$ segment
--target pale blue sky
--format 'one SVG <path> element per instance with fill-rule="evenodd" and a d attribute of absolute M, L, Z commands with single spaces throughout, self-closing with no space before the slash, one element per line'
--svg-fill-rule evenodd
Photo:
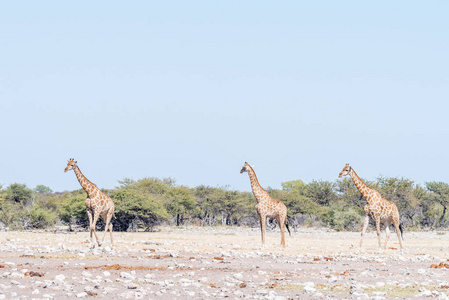
<path fill-rule="evenodd" d="M 200 185 L 224 186 L 243 191 L 250 191 L 248 175 L 238 173 L 245 160 L 253 165 L 263 187 L 280 188 L 282 182 L 292 180 L 335 180 L 345 163 L 349 162 L 362 178 L 373 180 L 380 175 L 406 177 L 421 183 L 428 181 L 449 181 L 448 151 L 449 141 L 449 61 L 449 1 L 127 1 L 11 1 L 0 4 L 0 95 L 2 155 L 0 161 L 0 183 L 5 186 L 15 182 L 26 184 L 32 188 L 41 183 L 57 191 L 79 189 L 75 175 L 62 173 L 68 158 L 74 157 L 84 174 L 101 188 L 114 188 L 122 178 L 173 177 L 180 184 L 192 187 Z"/>

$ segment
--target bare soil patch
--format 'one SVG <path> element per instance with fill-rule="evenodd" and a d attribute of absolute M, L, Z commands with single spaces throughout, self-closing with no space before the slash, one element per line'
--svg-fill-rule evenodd
<path fill-rule="evenodd" d="M 243 299 L 343 299 L 386 298 L 433 297 L 443 299 L 449 295 L 449 232 L 407 232 L 404 243 L 405 253 L 399 254 L 399 242 L 392 237 L 386 250 L 382 253 L 377 253 L 377 238 L 374 232 L 367 233 L 361 253 L 358 248 L 360 233 L 350 232 L 334 232 L 322 229 L 302 228 L 286 238 L 287 248 L 280 248 L 280 234 L 278 230 L 267 232 L 267 244 L 261 248 L 259 228 L 201 228 L 195 227 L 181 228 L 165 227 L 154 233 L 114 233 L 116 244 L 112 249 L 108 243 L 99 248 L 89 249 L 88 232 L 69 233 L 37 232 L 0 232 L 0 299 L 64 299 L 87 298 L 138 299 L 211 299 L 220 298 Z"/>

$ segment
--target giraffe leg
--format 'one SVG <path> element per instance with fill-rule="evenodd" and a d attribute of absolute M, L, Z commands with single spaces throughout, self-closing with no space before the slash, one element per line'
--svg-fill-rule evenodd
<path fill-rule="evenodd" d="M 394 226 L 399 240 L 400 248 L 400 252 L 403 253 L 402 236 L 399 225 L 399 221 L 398 220 L 394 220 L 393 223 Z"/>
<path fill-rule="evenodd" d="M 360 252 L 361 250 L 361 249 L 364 237 L 365 234 L 369 223 L 369 217 L 367 214 L 364 219 L 364 221 L 361 233 L 360 248 Z"/>
<path fill-rule="evenodd" d="M 96 224 L 100 215 L 95 211 L 93 220 L 91 228 L 91 233 L 92 231 L 96 239 L 98 246 L 102 246 L 101 245 L 98 238 L 96 231 Z M 95 246 L 95 244 L 94 244 L 92 248 L 96 247 Z"/>
<path fill-rule="evenodd" d="M 265 244 L 265 237 L 266 221 L 266 216 L 262 215 L 258 216 L 260 217 L 261 233 L 262 239 L 262 246 L 266 245 Z"/>
<path fill-rule="evenodd" d="M 111 242 L 111 248 L 112 248 L 114 244 L 113 241 L 113 233 L 112 235 L 113 227 L 112 222 L 110 222 L 109 227 L 110 236 Z"/>
<path fill-rule="evenodd" d="M 93 235 L 92 228 L 93 218 L 91 209 L 88 208 L 86 211 L 87 215 L 88 215 L 89 223 L 90 238 L 91 242 L 91 246 L 95 247 L 95 245 L 93 239 Z"/>
<path fill-rule="evenodd" d="M 285 217 L 281 217 L 280 220 L 281 237 L 281 241 L 282 245 L 284 248 L 286 247 L 285 242 Z"/>
<path fill-rule="evenodd" d="M 389 228 L 390 224 L 389 222 L 385 222 L 386 239 L 385 243 L 384 248 L 386 251 L 388 241 L 390 237 L 390 230 Z"/>
<path fill-rule="evenodd" d="M 276 219 L 280 228 L 281 234 L 281 246 L 285 248 L 285 228 L 284 224 L 285 220 L 279 216 L 277 216 Z"/>
<path fill-rule="evenodd" d="M 106 215 L 102 215 L 102 217 L 105 221 L 106 225 L 105 223 L 105 229 L 102 240 L 102 244 L 104 244 L 105 237 L 108 229 L 110 229 L 110 226 L 109 226 L 112 216 L 112 215 L 109 211 Z M 111 243 L 112 245 L 112 242 Z"/>
<path fill-rule="evenodd" d="M 375 220 L 376 226 L 377 235 L 378 239 L 378 252 L 381 253 L 382 251 L 381 245 L 380 232 L 380 218 L 376 218 Z"/>

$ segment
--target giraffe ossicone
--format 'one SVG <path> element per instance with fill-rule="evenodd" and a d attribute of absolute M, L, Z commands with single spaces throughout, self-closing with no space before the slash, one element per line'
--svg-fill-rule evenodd
<path fill-rule="evenodd" d="M 99 247 L 104 242 L 107 231 L 109 230 L 110 234 L 111 247 L 113 244 L 113 237 L 112 232 L 113 226 L 111 222 L 112 216 L 114 216 L 114 211 L 115 207 L 113 201 L 106 195 L 94 184 L 87 179 L 82 173 L 77 165 L 77 162 L 72 158 L 70 158 L 64 171 L 74 170 L 76 176 L 80 184 L 87 194 L 87 197 L 85 201 L 87 215 L 89 219 L 90 239 L 92 248 L 94 248 L 95 244 L 93 240 L 93 235 L 95 235 L 96 241 Z M 101 244 L 99 241 L 95 227 L 99 217 L 103 219 L 105 223 L 105 230 Z"/>
<path fill-rule="evenodd" d="M 247 172 L 250 178 L 252 190 L 255 197 L 258 203 L 256 207 L 260 222 L 262 239 L 262 243 L 264 246 L 265 242 L 266 218 L 275 218 L 280 228 L 281 232 L 281 246 L 285 247 L 285 226 L 291 236 L 290 230 L 287 223 L 287 209 L 284 203 L 278 200 L 271 197 L 266 190 L 261 187 L 258 181 L 255 173 L 252 166 L 250 166 L 246 161 L 240 172 L 241 173 Z"/>
<path fill-rule="evenodd" d="M 339 178 L 350 175 L 354 183 L 367 202 L 364 208 L 365 216 L 362 231 L 361 233 L 360 248 L 361 249 L 365 233 L 369 223 L 370 218 L 374 220 L 376 224 L 379 252 L 383 251 L 382 250 L 380 238 L 380 224 L 385 223 L 386 239 L 384 247 L 385 250 L 390 236 L 390 232 L 389 228 L 390 224 L 394 225 L 399 241 L 401 254 L 403 252 L 402 237 L 402 226 L 400 223 L 400 216 L 396 204 L 383 198 L 378 191 L 367 185 L 363 181 L 356 173 L 352 167 L 347 163 L 339 174 Z"/>

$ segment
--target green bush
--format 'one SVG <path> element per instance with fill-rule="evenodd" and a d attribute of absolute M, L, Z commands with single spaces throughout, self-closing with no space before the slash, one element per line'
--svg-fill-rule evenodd
<path fill-rule="evenodd" d="M 37 206 L 35 206 L 30 212 L 29 216 L 30 218 L 30 224 L 31 228 L 44 228 L 52 226 L 57 222 L 58 216 L 56 212 L 54 211 L 47 210 L 41 207 Z"/>
<path fill-rule="evenodd" d="M 163 204 L 162 197 L 157 195 L 152 194 L 146 189 L 146 193 L 131 186 L 129 187 L 123 188 L 112 191 L 110 195 L 115 204 L 115 213 L 116 219 L 113 219 L 115 229 L 123 231 L 132 229 L 136 222 L 140 225 L 144 227 L 145 230 L 150 230 L 155 225 L 163 221 L 168 219 L 169 215 L 166 210 Z"/>
<path fill-rule="evenodd" d="M 351 207 L 335 206 L 330 209 L 332 212 L 329 219 L 328 219 L 330 227 L 338 231 L 351 230 L 359 230 L 361 225 L 363 221 L 363 218 L 357 210 Z"/>
<path fill-rule="evenodd" d="M 6 201 L 2 200 L 4 201 L 0 201 L 0 220 L 4 225 L 13 229 L 13 228 L 18 229 L 22 228 L 21 224 L 20 226 L 20 220 L 22 211 L 21 207 L 19 210 L 20 205 L 16 204 L 10 201 Z"/>

